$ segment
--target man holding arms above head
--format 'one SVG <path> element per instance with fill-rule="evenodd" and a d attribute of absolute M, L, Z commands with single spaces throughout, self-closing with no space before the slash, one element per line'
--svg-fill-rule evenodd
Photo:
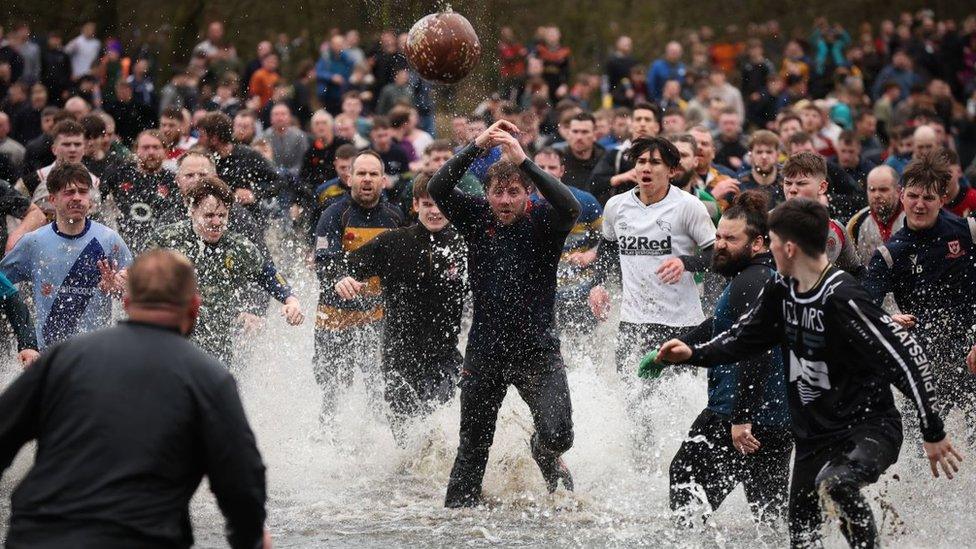
<path fill-rule="evenodd" d="M 529 161 L 513 134 L 517 132 L 515 125 L 502 119 L 480 134 L 436 173 L 428 186 L 430 195 L 469 245 L 468 264 L 474 303 L 474 316 L 461 375 L 461 421 L 458 453 L 452 470 L 445 500 L 445 507 L 466 507 L 481 504 L 481 487 L 499 409 L 510 384 L 515 386 L 532 412 L 535 428 L 529 445 L 550 493 L 556 490 L 561 479 L 565 488 L 573 489 L 572 478 L 560 456 L 572 446 L 573 432 L 569 390 L 558 339 L 555 335 L 553 309 L 556 284 L 556 270 L 565 240 L 581 210 L 570 189 Z M 505 158 L 488 169 L 485 198 L 468 195 L 454 188 L 476 157 L 499 145 Z M 536 187 L 547 203 L 529 204 L 530 186 Z"/>
<path fill-rule="evenodd" d="M 894 384 L 917 409 L 933 476 L 939 477 L 938 467 L 951 479 L 962 458 L 945 435 L 941 418 L 935 410 L 936 393 L 933 367 L 918 340 L 876 305 L 857 280 L 831 264 L 826 255 L 829 216 L 824 205 L 802 198 L 790 200 L 773 210 L 769 220 L 770 247 L 778 272 L 765 285 L 757 304 L 729 329 L 705 343 L 689 345 L 675 338 L 662 345 L 656 359 L 662 363 L 689 363 L 707 367 L 738 361 L 766 351 L 780 344 L 783 348 L 791 422 L 797 445 L 789 497 L 790 538 L 794 547 L 820 546 L 824 501 L 839 515 L 844 536 L 852 547 L 878 547 L 879 541 L 870 505 L 860 488 L 875 482 L 898 458 L 903 438 L 901 420 L 889 386 Z M 750 398 L 750 388 L 765 383 L 758 368 L 742 368 L 736 399 Z"/>
<path fill-rule="evenodd" d="M 196 323 L 201 303 L 191 263 L 177 253 L 155 250 L 142 255 L 130 268 L 124 304 L 130 320 L 54 346 L 0 395 L 0 468 L 7 469 L 20 449 L 32 439 L 38 442 L 33 465 L 12 496 L 7 547 L 192 547 L 188 502 L 205 474 L 225 518 L 228 543 L 234 548 L 270 547 L 270 537 L 265 529 L 265 469 L 247 421 L 233 378 L 220 364 L 185 339 Z"/>

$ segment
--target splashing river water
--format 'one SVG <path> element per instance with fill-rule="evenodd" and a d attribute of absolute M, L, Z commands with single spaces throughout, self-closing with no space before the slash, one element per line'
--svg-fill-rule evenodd
<path fill-rule="evenodd" d="M 480 509 L 446 510 L 441 505 L 457 442 L 459 409 L 456 400 L 412 427 L 410 440 L 404 449 L 395 444 L 384 416 L 369 405 L 362 379 L 358 377 L 342 399 L 336 428 L 320 435 L 317 416 L 321 395 L 311 373 L 312 336 L 310 323 L 291 329 L 273 312 L 263 337 L 255 338 L 246 365 L 236 374 L 244 403 L 268 470 L 268 514 L 276 547 L 388 547 L 393 546 L 464 547 L 585 546 L 780 547 L 789 544 L 785 533 L 766 531 L 754 524 L 739 488 L 704 526 L 692 531 L 675 529 L 669 518 L 667 473 L 670 460 L 705 401 L 705 375 L 686 373 L 665 378 L 645 410 L 657 436 L 649 459 L 636 465 L 631 448 L 632 423 L 626 412 L 624 388 L 613 366 L 615 322 L 603 324 L 589 337 L 564 342 L 576 433 L 574 447 L 564 456 L 576 480 L 576 493 L 547 494 L 540 474 L 528 451 L 531 416 L 515 391 L 510 391 L 502 408 L 483 489 L 491 504 Z M 976 482 L 971 458 L 955 480 L 931 479 L 927 462 L 916 455 L 920 443 L 907 434 L 900 461 L 876 484 L 866 489 L 880 526 L 884 545 L 896 547 L 958 547 L 971 545 L 976 537 L 976 520 L 972 516 Z M 223 521 L 205 481 L 191 503 L 197 546 L 224 547 Z M 9 514 L 9 495 L 29 467 L 34 447 L 25 449 L 0 483 L 4 523 Z M 309 311 L 316 298 L 312 276 L 299 274 L 296 288 Z M 829 527 L 826 543 L 829 547 L 845 546 L 836 526 Z M 962 440 L 962 419 L 951 415 L 947 430 Z M 5 370 L 4 384 L 13 379 L 17 369 L 11 362 Z"/>

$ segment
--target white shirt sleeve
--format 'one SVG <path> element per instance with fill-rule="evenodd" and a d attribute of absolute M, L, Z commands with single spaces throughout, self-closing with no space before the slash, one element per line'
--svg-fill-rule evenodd
<path fill-rule="evenodd" d="M 616 237 L 615 233 L 614 224 L 617 212 L 619 201 L 611 200 L 606 204 L 602 219 L 602 237 L 606 240 L 616 241 Z"/>
<path fill-rule="evenodd" d="M 689 235 L 699 248 L 706 248 L 712 245 L 715 239 L 715 227 L 704 204 L 696 198 L 687 202 L 684 211 L 684 215 L 686 234 Z"/>

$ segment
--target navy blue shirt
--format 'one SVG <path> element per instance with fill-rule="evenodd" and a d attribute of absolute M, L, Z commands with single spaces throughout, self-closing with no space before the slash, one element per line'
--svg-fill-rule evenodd
<path fill-rule="evenodd" d="M 936 338 L 955 337 L 972 331 L 972 327 L 976 322 L 976 246 L 973 239 L 976 234 L 976 220 L 969 218 L 964 219 L 942 210 L 933 227 L 921 230 L 912 230 L 906 225 L 892 236 L 887 243 L 875 252 L 863 283 L 873 298 L 879 303 L 891 291 L 901 312 L 917 316 L 919 328 L 928 336 Z"/>

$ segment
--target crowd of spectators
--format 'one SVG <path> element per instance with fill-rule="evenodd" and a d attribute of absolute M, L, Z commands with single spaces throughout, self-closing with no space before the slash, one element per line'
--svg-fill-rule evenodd
<path fill-rule="evenodd" d="M 615 187 L 606 175 L 612 157 L 611 176 L 620 175 L 622 152 L 638 126 L 641 135 L 692 133 L 699 136 L 698 187 L 711 191 L 724 178 L 740 182 L 751 175 L 750 140 L 757 130 L 770 130 L 779 138 L 780 161 L 805 139 L 831 162 L 833 192 L 863 190 L 868 172 L 875 165 L 887 163 L 899 171 L 911 156 L 915 140 L 935 134 L 936 145 L 955 151 L 970 180 L 976 168 L 976 15 L 959 22 L 922 10 L 849 30 L 819 17 L 807 34 L 788 36 L 775 21 L 752 24 L 742 32 L 718 33 L 705 26 L 665 45 L 657 59 L 639 59 L 630 36 L 618 36 L 600 66 L 579 67 L 557 26 L 540 26 L 530 40 L 520 39 L 511 27 L 502 28 L 492 64 L 498 84 L 471 113 L 457 115 L 457 104 L 437 100 L 446 96 L 411 70 L 403 52 L 407 34 L 388 29 L 365 41 L 357 30 L 332 29 L 321 38 L 316 59 L 307 33 L 296 39 L 280 33 L 258 43 L 252 55 L 240 55 L 219 20 L 208 24 L 184 65 L 161 67 L 151 48 L 100 35 L 94 23 L 83 24 L 77 36 L 66 40 L 57 30 L 35 35 L 27 22 L 15 23 L 0 31 L 0 178 L 12 183 L 54 162 L 51 131 L 61 119 L 89 120 L 85 162 L 96 176 L 107 153 L 124 160 L 142 130 L 160 127 L 169 170 L 181 154 L 195 146 L 200 122 L 208 112 L 221 111 L 233 120 L 233 143 L 260 151 L 285 182 L 279 205 L 314 211 L 316 190 L 335 176 L 335 151 L 343 144 L 376 150 L 382 157 L 392 185 L 405 185 L 411 175 L 428 169 L 428 149 L 438 136 L 458 148 L 482 127 L 501 117 L 511 120 L 521 129 L 520 140 L 531 152 L 552 145 L 566 156 L 566 182 L 606 200 Z M 725 184 L 716 199 L 739 189 Z M 440 136 L 434 122 L 440 112 Z"/>

